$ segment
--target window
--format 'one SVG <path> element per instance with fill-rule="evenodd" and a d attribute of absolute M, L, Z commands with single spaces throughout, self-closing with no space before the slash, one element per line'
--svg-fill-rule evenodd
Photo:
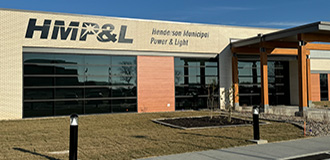
<path fill-rule="evenodd" d="M 175 84 L 176 110 L 191 109 L 198 109 L 207 108 L 208 88 L 214 81 L 217 86 L 218 84 L 218 67 L 217 58 L 211 59 L 203 59 L 181 58 L 175 58 Z M 217 98 L 219 95 L 219 93 L 216 93 Z"/>
<path fill-rule="evenodd" d="M 43 116 L 66 115 L 73 113 L 83 114 L 121 112 L 137 112 L 136 98 L 137 96 L 136 85 L 136 57 L 132 56 L 87 55 L 69 54 L 28 53 L 23 53 L 24 65 L 24 106 L 23 117 L 36 117 Z"/>
<path fill-rule="evenodd" d="M 320 89 L 321 101 L 328 101 L 328 75 L 326 74 L 320 74 Z"/>
<path fill-rule="evenodd" d="M 238 63 L 239 92 L 239 102 L 241 106 L 260 105 L 261 101 L 261 82 L 260 65 L 260 61 L 249 61 L 239 60 Z M 268 61 L 268 78 L 269 100 L 269 105 L 285 105 L 290 104 L 289 89 L 289 66 L 288 62 L 282 61 Z"/>

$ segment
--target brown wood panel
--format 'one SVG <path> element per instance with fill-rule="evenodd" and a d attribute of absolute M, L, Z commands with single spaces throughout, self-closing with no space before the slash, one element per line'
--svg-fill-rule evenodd
<path fill-rule="evenodd" d="M 303 111 L 303 107 L 307 107 L 307 86 L 307 76 L 306 59 L 306 55 L 307 51 L 306 50 L 306 46 L 304 45 L 302 45 L 298 47 L 298 71 L 299 89 L 299 111 L 301 112 Z M 301 40 L 301 35 L 297 38 Z"/>
<path fill-rule="evenodd" d="M 304 40 L 306 42 L 330 42 L 330 37 L 328 35 L 324 34 L 308 33 L 304 33 L 306 34 L 301 34 L 301 40 Z"/>
<path fill-rule="evenodd" d="M 175 90 L 174 77 L 174 57 L 169 57 L 147 56 L 137 56 L 137 78 L 138 106 L 138 112 L 153 112 L 174 111 L 175 109 L 175 93 L 174 88 Z M 170 107 L 166 106 L 170 103 Z"/>
<path fill-rule="evenodd" d="M 232 58 L 232 79 L 234 91 L 233 99 L 234 107 L 236 103 L 239 103 L 239 98 L 238 93 L 239 95 L 238 91 L 239 93 L 238 78 L 238 60 L 236 55 L 235 54 Z"/>
<path fill-rule="evenodd" d="M 261 77 L 261 102 L 263 106 L 268 105 L 269 105 L 268 88 L 268 71 L 267 58 L 267 54 L 262 52 L 260 54 L 260 61 Z"/>
<path fill-rule="evenodd" d="M 314 101 L 320 101 L 320 75 L 318 74 L 311 74 L 311 78 L 310 76 L 311 82 L 311 100 Z"/>
<path fill-rule="evenodd" d="M 308 98 L 307 97 L 308 101 L 311 101 L 311 74 L 310 70 L 311 72 L 310 67 L 310 59 L 309 57 L 306 61 L 307 76 L 307 90 L 308 90 L 307 94 Z M 310 52 L 308 49 L 307 51 L 308 55 Z"/>
<path fill-rule="evenodd" d="M 330 50 L 330 45 L 328 44 L 318 44 L 308 43 L 306 46 L 308 50 Z"/>

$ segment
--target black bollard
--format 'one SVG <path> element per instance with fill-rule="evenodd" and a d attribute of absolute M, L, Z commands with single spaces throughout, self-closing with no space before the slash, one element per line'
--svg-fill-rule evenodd
<path fill-rule="evenodd" d="M 77 160 L 77 153 L 78 137 L 78 115 L 76 114 L 71 114 L 70 117 L 70 137 L 69 160 Z"/>
<path fill-rule="evenodd" d="M 253 109 L 253 126 L 254 136 L 254 140 L 260 140 L 259 124 L 259 108 L 256 106 L 254 106 Z"/>

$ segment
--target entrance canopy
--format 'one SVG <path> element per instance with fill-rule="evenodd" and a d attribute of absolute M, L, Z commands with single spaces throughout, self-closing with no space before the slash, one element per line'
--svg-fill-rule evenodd
<path fill-rule="evenodd" d="M 301 114 L 311 103 L 310 66 L 310 60 L 309 58 L 310 50 L 330 50 L 330 44 L 314 43 L 312 42 L 330 42 L 330 22 L 318 22 L 279 31 L 267 34 L 258 34 L 257 36 L 236 41 L 231 43 L 231 48 L 233 55 L 232 62 L 233 76 L 233 82 L 235 90 L 234 101 L 236 106 L 239 104 L 238 91 L 238 62 L 237 55 L 260 55 L 261 83 L 261 105 L 266 111 L 269 105 L 268 94 L 268 87 L 267 56 L 272 55 L 294 55 L 298 56 L 299 97 L 299 110 Z"/>

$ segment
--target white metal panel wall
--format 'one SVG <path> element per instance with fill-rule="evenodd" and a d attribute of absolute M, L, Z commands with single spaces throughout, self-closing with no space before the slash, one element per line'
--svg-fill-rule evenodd
<path fill-rule="evenodd" d="M 330 51 L 322 50 L 312 50 L 310 51 L 311 67 L 311 73 L 330 73 Z"/>
<path fill-rule="evenodd" d="M 289 68 L 290 84 L 290 104 L 293 105 L 299 105 L 299 96 L 298 92 L 299 88 L 298 81 L 298 61 L 296 60 L 292 61 L 289 61 Z"/>

